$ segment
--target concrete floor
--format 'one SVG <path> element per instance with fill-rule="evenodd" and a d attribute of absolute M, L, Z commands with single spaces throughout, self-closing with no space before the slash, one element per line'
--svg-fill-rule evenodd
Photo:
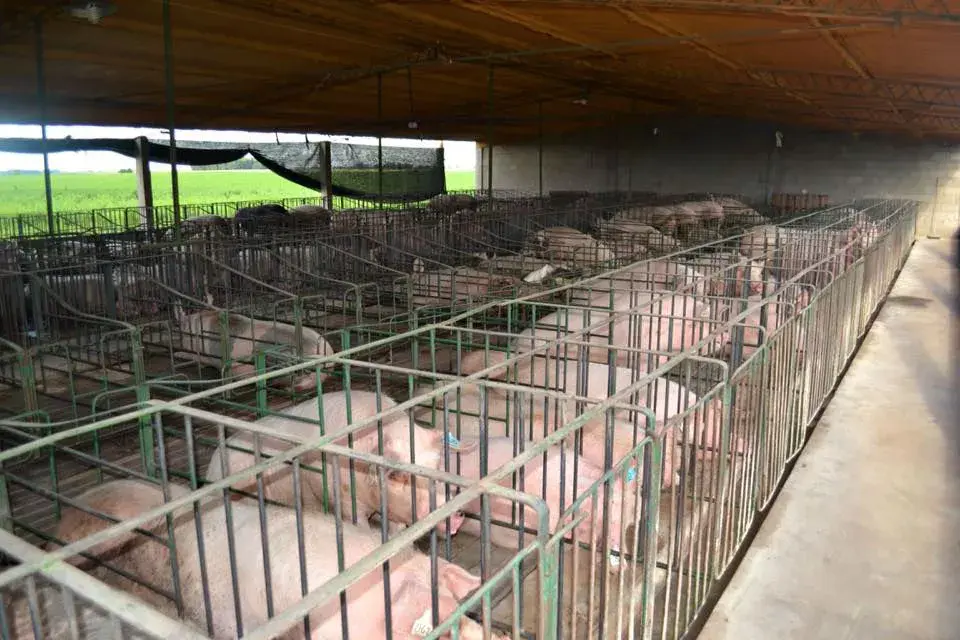
<path fill-rule="evenodd" d="M 920 240 L 917 244 L 887 301 L 754 542 L 699 637 L 703 640 L 859 639 L 867 640 L 960 639 L 960 396 L 960 297 L 950 241 Z"/>

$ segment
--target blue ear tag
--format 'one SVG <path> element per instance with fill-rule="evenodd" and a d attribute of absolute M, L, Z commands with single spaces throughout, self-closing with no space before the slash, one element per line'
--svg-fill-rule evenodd
<path fill-rule="evenodd" d="M 637 476 L 637 471 L 636 467 L 632 467 L 627 470 L 625 477 L 625 482 L 629 483 L 633 482 Z"/>
<path fill-rule="evenodd" d="M 446 437 L 446 441 L 449 447 L 453 449 L 460 449 L 460 441 L 455 437 L 453 433 L 447 431 Z"/>

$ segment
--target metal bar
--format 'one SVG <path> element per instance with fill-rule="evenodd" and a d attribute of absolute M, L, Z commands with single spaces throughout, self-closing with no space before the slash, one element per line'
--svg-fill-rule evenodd
<path fill-rule="evenodd" d="M 378 163 L 377 167 L 378 177 L 378 207 L 383 207 L 383 143 L 382 132 L 378 136 Z M 378 128 L 382 126 L 383 110 L 383 73 L 377 73 L 377 114 Z"/>
<path fill-rule="evenodd" d="M 45 201 L 48 232 L 51 236 L 55 234 L 55 226 L 52 191 L 52 186 L 49 163 L 49 156 L 47 148 L 47 108 L 45 62 L 43 32 L 43 19 L 42 15 L 34 19 L 35 31 L 37 95 L 37 100 L 40 119 L 44 176 Z"/>
<path fill-rule="evenodd" d="M 176 139 L 174 66 L 170 0 L 163 0 L 162 9 L 163 36 L 164 46 L 164 64 L 166 105 L 169 139 L 169 160 L 171 172 L 171 186 L 175 232 L 179 238 L 179 225 L 181 218 L 179 186 L 177 166 Z"/>
<path fill-rule="evenodd" d="M 151 235 L 155 226 L 154 213 L 154 204 L 152 184 L 152 178 L 149 157 L 149 140 L 144 136 L 139 136 L 136 140 L 137 153 L 136 168 L 138 203 L 140 210 L 140 224 L 147 229 Z"/>
<path fill-rule="evenodd" d="M 186 640 L 203 640 L 205 636 L 198 634 L 192 629 L 158 612 L 153 608 L 120 590 L 111 588 L 64 561 L 48 559 L 45 553 L 12 534 L 0 529 L 0 546 L 4 551 L 24 563 L 29 563 L 38 566 L 37 573 L 98 605 L 110 614 L 117 617 L 125 624 L 146 634 L 170 638 L 182 638 Z"/>
<path fill-rule="evenodd" d="M 538 105 L 538 192 L 540 197 L 543 198 L 543 114 L 543 102 L 539 100 Z"/>
<path fill-rule="evenodd" d="M 328 140 L 321 143 L 323 150 L 324 159 L 323 174 L 324 186 L 325 190 L 324 195 L 324 207 L 329 210 L 333 210 L 333 188 L 332 165 L 332 143 Z"/>
<path fill-rule="evenodd" d="M 493 211 L 493 158 L 494 154 L 493 145 L 494 94 L 494 65 L 490 64 L 488 68 L 488 112 L 487 135 L 486 145 L 487 151 L 487 177 L 488 207 L 491 212 Z"/>

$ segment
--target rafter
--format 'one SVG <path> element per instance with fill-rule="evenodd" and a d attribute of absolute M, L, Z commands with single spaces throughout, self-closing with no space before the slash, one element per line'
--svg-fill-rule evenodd
<path fill-rule="evenodd" d="M 581 37 L 571 34 L 565 30 L 540 19 L 512 10 L 501 7 L 464 0 L 453 0 L 454 4 L 465 9 L 487 15 L 503 21 L 518 25 L 540 34 L 593 51 L 604 54 L 617 60 L 618 55 L 600 45 L 586 41 Z"/>
<path fill-rule="evenodd" d="M 648 14 L 641 14 L 633 9 L 620 6 L 616 9 L 630 20 L 663 36 L 674 38 L 680 38 L 682 42 L 694 48 L 725 67 L 729 69 L 742 72 L 755 79 L 771 87 L 776 86 L 770 80 L 735 61 L 728 58 L 710 46 L 698 41 L 695 34 L 691 34 L 669 25 L 662 19 L 655 18 Z M 827 116 L 831 115 L 829 111 L 815 104 L 807 97 L 794 91 L 780 87 L 786 95 L 806 105 L 821 109 Z"/>
<path fill-rule="evenodd" d="M 852 69 L 859 76 L 864 79 L 873 80 L 874 77 L 864 66 L 848 48 L 842 40 L 840 36 L 826 30 L 820 30 L 821 36 L 827 43 L 832 48 L 838 53 L 848 67 Z M 903 124 L 908 124 L 907 120 L 903 114 L 893 102 L 881 92 L 881 96 L 892 111 Z M 818 18 L 812 17 L 808 19 L 813 27 L 821 28 L 825 25 Z"/>
<path fill-rule="evenodd" d="M 960 24 L 960 11 L 952 9 L 950 2 L 939 1 L 919 2 L 915 0 L 496 0 L 496 5 L 506 7 L 526 6 L 549 7 L 570 7 L 593 8 L 604 6 L 660 10 L 693 10 L 706 13 L 726 13 L 771 14 L 828 19 L 848 19 L 867 20 L 891 24 L 926 22 Z M 444 4 L 447 0 L 405 0 L 405 4 Z M 374 6 L 396 0 L 373 0 Z"/>

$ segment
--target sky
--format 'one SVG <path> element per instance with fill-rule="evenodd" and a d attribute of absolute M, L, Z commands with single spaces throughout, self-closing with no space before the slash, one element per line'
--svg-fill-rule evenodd
<path fill-rule="evenodd" d="M 111 152 L 92 151 L 50 154 L 50 169 L 65 172 L 97 171 L 112 172 L 134 168 L 134 160 Z M 167 138 L 167 133 L 160 129 L 120 127 L 66 126 L 49 126 L 46 133 L 49 139 L 70 137 L 75 138 L 131 138 L 143 135 L 152 138 Z M 278 139 L 282 142 L 297 142 L 305 140 L 303 134 L 291 134 L 255 133 L 235 131 L 176 130 L 177 141 L 260 142 L 272 142 Z M 445 162 L 447 171 L 473 170 L 475 166 L 475 142 L 443 141 Z M 19 170 L 43 170 L 42 155 L 5 153 L 0 153 L 0 171 Z M 39 126 L 0 124 L 0 138 L 41 138 L 41 130 Z M 353 136 L 327 136 L 320 134 L 307 134 L 310 141 L 330 140 L 336 142 L 377 145 L 377 138 Z M 438 147 L 440 141 L 430 140 L 383 138 L 383 146 Z M 151 162 L 152 171 L 169 171 L 169 165 Z M 180 167 L 182 171 L 190 167 Z"/>

